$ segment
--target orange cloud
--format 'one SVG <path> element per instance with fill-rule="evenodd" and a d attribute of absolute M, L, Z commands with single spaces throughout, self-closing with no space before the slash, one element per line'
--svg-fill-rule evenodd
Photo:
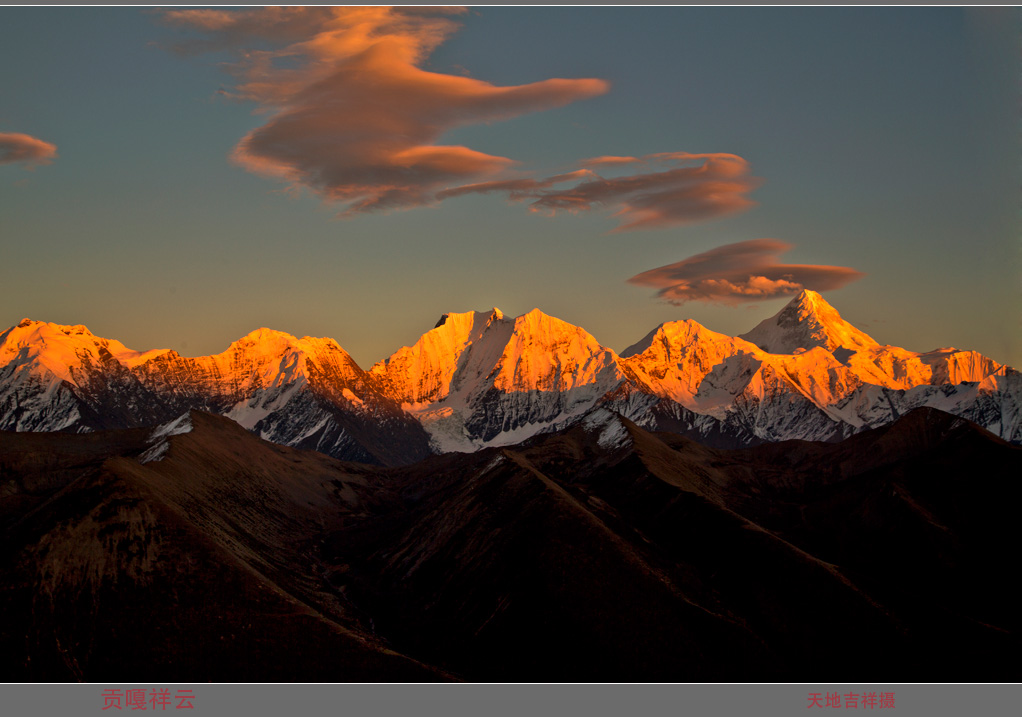
<path fill-rule="evenodd" d="M 806 288 L 821 291 L 839 288 L 865 275 L 847 267 L 783 264 L 776 261 L 779 255 L 791 249 L 793 245 L 774 239 L 757 239 L 723 246 L 691 257 L 680 262 L 643 272 L 629 279 L 629 283 L 644 286 L 658 287 L 657 296 L 669 303 L 679 305 L 689 301 L 700 301 L 733 305 L 743 301 L 753 301 L 797 294 Z"/>
<path fill-rule="evenodd" d="M 622 222 L 614 231 L 665 227 L 702 221 L 746 210 L 756 204 L 745 196 L 760 184 L 760 180 L 749 175 L 749 164 L 737 155 L 721 153 L 697 154 L 677 152 L 651 155 L 642 158 L 622 157 L 600 157 L 582 161 L 583 170 L 542 180 L 520 180 L 513 182 L 492 182 L 460 187 L 444 192 L 445 196 L 506 190 L 512 200 L 532 199 L 530 210 L 552 214 L 565 211 L 576 213 L 602 207 L 611 209 Z M 662 171 L 654 171 L 614 178 L 604 178 L 587 168 L 597 166 L 652 163 L 686 165 Z M 556 189 L 550 187 L 575 177 L 583 177 L 587 180 L 568 188 Z"/>
<path fill-rule="evenodd" d="M 227 69 L 239 80 L 230 96 L 258 103 L 271 117 L 243 138 L 232 153 L 235 162 L 253 172 L 281 179 L 295 188 L 307 188 L 329 200 L 348 204 L 343 215 L 424 205 L 435 202 L 437 194 L 457 185 L 475 184 L 510 169 L 516 162 L 465 147 L 436 144 L 443 134 L 460 126 L 498 121 L 560 106 L 607 92 L 608 83 L 597 79 L 551 79 L 526 85 L 502 87 L 468 77 L 425 71 L 419 66 L 458 26 L 448 17 L 463 11 L 457 8 L 313 7 L 240 10 L 171 10 L 161 14 L 166 23 L 201 34 L 200 38 L 179 43 L 175 48 L 184 52 L 234 48 L 239 59 Z"/>
<path fill-rule="evenodd" d="M 756 203 L 744 196 L 759 185 L 760 180 L 749 176 L 749 164 L 740 157 L 728 154 L 704 155 L 674 153 L 662 155 L 661 161 L 702 162 L 698 165 L 608 179 L 602 178 L 580 184 L 564 192 L 548 192 L 532 203 L 532 210 L 555 212 L 560 210 L 579 211 L 597 205 L 613 208 L 622 222 L 614 231 L 663 227 L 702 221 L 746 210 Z"/>
<path fill-rule="evenodd" d="M 0 132 L 0 164 L 17 163 L 24 163 L 30 169 L 40 165 L 50 164 L 56 156 L 57 146 L 23 133 L 6 133 Z"/>
<path fill-rule="evenodd" d="M 741 212 L 755 204 L 746 195 L 760 184 L 743 158 L 732 154 L 662 153 L 643 156 L 598 156 L 580 162 L 577 169 L 545 178 L 522 168 L 511 158 L 487 154 L 467 147 L 440 143 L 443 134 L 461 126 L 505 120 L 603 94 L 610 86 L 601 79 L 552 79 L 519 86 L 500 87 L 471 77 L 426 71 L 421 67 L 432 51 L 459 28 L 452 18 L 464 8 L 426 7 L 315 7 L 242 9 L 175 9 L 160 11 L 163 22 L 194 35 L 172 46 L 178 52 L 230 51 L 236 59 L 224 67 L 237 79 L 233 88 L 219 93 L 234 100 L 255 102 L 268 119 L 241 139 L 231 154 L 233 161 L 250 171 L 286 182 L 291 191 L 310 190 L 329 201 L 346 205 L 341 216 L 427 205 L 467 194 L 505 193 L 513 201 L 529 201 L 531 211 L 549 214 L 607 209 L 620 221 L 616 231 L 674 226 Z M 628 176 L 602 178 L 594 169 L 617 169 L 636 164 L 644 171 Z"/>

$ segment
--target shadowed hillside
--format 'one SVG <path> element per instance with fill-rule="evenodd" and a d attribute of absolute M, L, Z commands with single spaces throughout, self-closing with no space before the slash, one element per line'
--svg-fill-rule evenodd
<path fill-rule="evenodd" d="M 734 451 L 714 450 L 674 434 L 651 434 L 609 410 L 598 411 L 570 429 L 509 447 L 432 457 L 412 466 L 389 469 L 341 462 L 321 454 L 267 444 L 228 419 L 194 411 L 160 429 L 76 435 L 0 433 L 0 514 L 4 535 L 0 566 L 0 659 L 11 680 L 413 681 L 451 678 L 479 681 L 1017 681 L 1018 620 L 1009 596 L 1007 560 L 1019 543 L 1013 526 L 1022 451 L 965 420 L 922 408 L 891 425 L 833 444 L 792 441 Z"/>

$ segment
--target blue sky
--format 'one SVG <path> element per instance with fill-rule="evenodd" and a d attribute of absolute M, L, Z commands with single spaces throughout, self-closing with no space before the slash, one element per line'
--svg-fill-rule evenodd
<path fill-rule="evenodd" d="M 336 339 L 366 368 L 432 327 L 440 313 L 497 307 L 512 316 L 537 308 L 584 327 L 605 345 L 620 351 L 663 321 L 690 317 L 722 333 L 739 334 L 782 307 L 788 296 L 673 305 L 657 300 L 655 288 L 627 283 L 635 275 L 729 245 L 769 238 L 791 245 L 781 262 L 853 269 L 864 276 L 822 292 L 843 315 L 878 340 L 921 351 L 943 346 L 976 349 L 1003 363 L 1022 366 L 1020 278 L 1017 10 L 945 8 L 478 8 L 443 19 L 456 24 L 416 67 L 438 75 L 473 78 L 500 87 L 588 77 L 600 85 L 567 84 L 539 108 L 502 120 L 459 115 L 434 143 L 516 161 L 496 174 L 450 181 L 467 187 L 483 179 L 540 181 L 582 168 L 585 159 L 680 153 L 740 157 L 740 189 L 695 218 L 662 219 L 648 228 L 614 232 L 626 198 L 574 213 L 530 213 L 529 201 L 579 195 L 543 189 L 516 203 L 505 193 L 476 193 L 338 218 L 350 201 L 312 178 L 320 153 L 302 154 L 290 179 L 266 177 L 229 158 L 246 135 L 254 133 L 249 158 L 282 167 L 278 145 L 254 141 L 298 100 L 237 99 L 239 82 L 222 64 L 239 60 L 231 49 L 282 49 L 297 40 L 237 33 L 213 52 L 184 54 L 168 48 L 189 38 L 216 38 L 218 34 L 139 8 L 0 8 L 0 138 L 17 132 L 56 146 L 55 158 L 0 163 L 0 325 L 26 317 L 82 325 L 137 349 L 169 347 L 191 356 L 219 352 L 231 341 L 260 326 Z M 618 169 L 595 167 L 602 178 L 637 177 L 676 167 L 733 168 L 713 158 L 655 167 L 649 161 Z M 357 138 L 335 137 L 334 147 L 358 147 Z"/>

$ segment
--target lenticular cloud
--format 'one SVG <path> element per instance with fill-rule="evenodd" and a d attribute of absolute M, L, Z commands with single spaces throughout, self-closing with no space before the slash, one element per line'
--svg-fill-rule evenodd
<path fill-rule="evenodd" d="M 165 15 L 166 21 L 207 34 L 202 50 L 259 40 L 276 48 L 244 52 L 232 70 L 241 80 L 232 94 L 239 98 L 258 102 L 271 113 L 268 121 L 245 136 L 234 150 L 233 159 L 248 170 L 284 179 L 292 185 L 310 189 L 327 199 L 347 203 L 345 214 L 420 206 L 436 201 L 436 193 L 446 188 L 495 176 L 516 162 L 465 147 L 437 144 L 442 134 L 459 126 L 509 119 L 523 114 L 549 109 L 607 92 L 608 83 L 597 79 L 552 79 L 525 85 L 502 87 L 471 78 L 426 71 L 418 65 L 457 27 L 447 16 L 456 10 L 445 8 L 372 8 L 303 8 L 233 11 L 179 10 Z"/>
<path fill-rule="evenodd" d="M 744 210 L 754 204 L 745 195 L 758 185 L 745 160 L 735 155 L 665 153 L 640 157 L 596 157 L 545 177 L 509 158 L 441 142 L 444 134 L 461 126 L 505 120 L 607 93 L 610 85 L 601 79 L 550 79 L 523 85 L 501 87 L 482 80 L 424 70 L 422 65 L 433 50 L 459 28 L 450 16 L 464 11 L 458 8 L 292 7 L 233 10 L 187 9 L 164 11 L 163 22 L 195 34 L 174 47 L 179 53 L 232 50 L 237 60 L 226 67 L 238 81 L 226 96 L 258 103 L 268 120 L 242 138 L 231 156 L 240 166 L 344 205 L 342 216 L 422 206 L 463 195 L 500 193 L 513 201 L 528 201 L 530 210 L 550 215 L 604 209 L 620 220 L 616 231 L 663 227 L 705 220 Z M 596 172 L 637 165 L 641 172 L 608 178 Z"/>
<path fill-rule="evenodd" d="M 698 301 L 733 305 L 741 302 L 762 300 L 798 294 L 804 289 L 824 291 L 838 288 L 862 277 L 862 273 L 847 267 L 816 265 L 784 264 L 777 260 L 779 255 L 793 248 L 791 244 L 774 239 L 756 239 L 748 241 L 725 245 L 678 262 L 641 273 L 629 279 L 629 283 L 660 288 L 656 295 L 667 302 L 678 305 L 691 301 Z"/>

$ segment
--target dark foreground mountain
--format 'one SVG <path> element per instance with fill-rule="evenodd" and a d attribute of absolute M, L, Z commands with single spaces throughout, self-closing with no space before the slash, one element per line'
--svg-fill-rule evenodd
<path fill-rule="evenodd" d="M 389 649 L 321 578 L 316 545 L 368 501 L 386 499 L 387 489 L 365 488 L 369 481 L 356 466 L 347 467 L 318 453 L 287 449 L 259 440 L 228 419 L 195 412 L 176 427 L 193 429 L 151 443 L 152 429 L 77 435 L 0 433 L 0 471 L 3 477 L 3 547 L 0 551 L 0 666 L 11 681 L 292 681 L 435 680 L 443 675 Z"/>
<path fill-rule="evenodd" d="M 1017 681 L 1018 607 L 1011 601 L 1022 451 L 961 418 L 922 408 L 889 425 L 835 444 L 792 441 L 735 451 L 713 450 L 677 435 L 649 433 L 610 410 L 595 411 L 569 429 L 515 446 L 431 457 L 410 467 L 383 469 L 269 444 L 222 417 L 193 411 L 160 428 L 76 435 L 1 433 L 0 663 L 8 680 L 316 681 L 464 679 L 478 681 Z"/>

